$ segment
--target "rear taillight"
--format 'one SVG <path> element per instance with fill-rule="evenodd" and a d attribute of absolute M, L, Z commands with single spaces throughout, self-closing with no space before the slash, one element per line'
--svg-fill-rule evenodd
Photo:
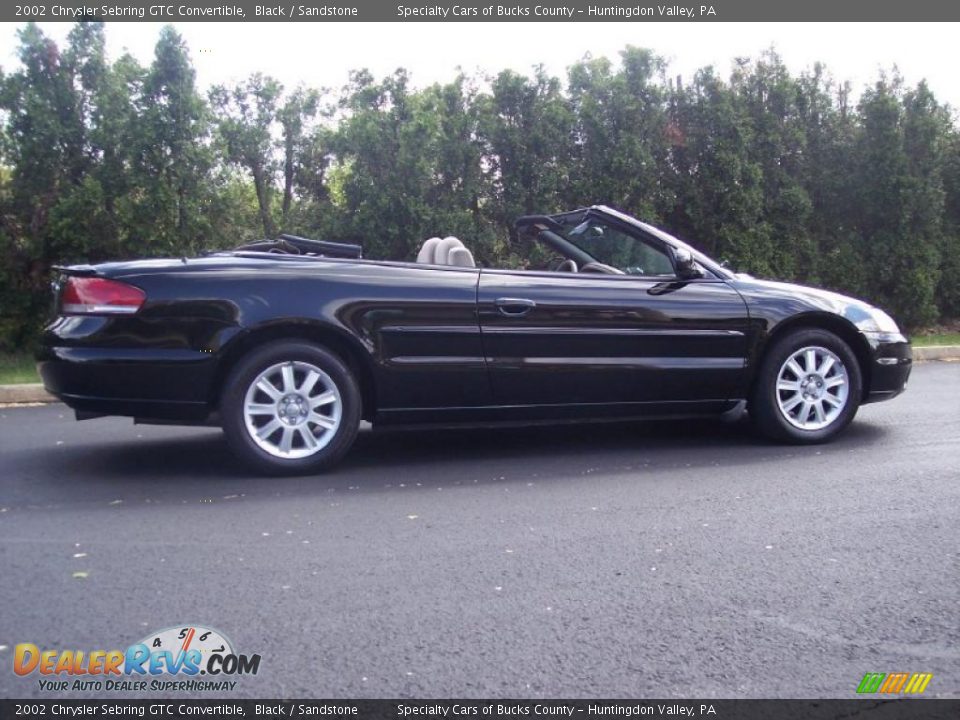
<path fill-rule="evenodd" d="M 103 278 L 69 276 L 63 286 L 60 298 L 61 312 L 65 314 L 129 314 L 137 312 L 145 301 L 146 295 L 141 289 L 125 283 Z"/>

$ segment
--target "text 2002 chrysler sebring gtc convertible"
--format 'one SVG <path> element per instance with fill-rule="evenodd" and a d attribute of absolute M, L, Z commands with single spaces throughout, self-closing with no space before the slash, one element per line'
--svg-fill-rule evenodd
<path fill-rule="evenodd" d="M 911 368 L 911 347 L 889 315 L 860 301 L 829 292 L 736 275 L 672 236 L 603 205 L 552 216 L 530 216 L 517 220 L 518 243 L 532 259 L 525 269 L 476 268 L 471 251 L 456 237 L 425 240 L 415 263 L 361 260 L 358 246 L 287 237 L 201 258 L 126 262 L 63 268 L 58 291 L 59 316 L 46 328 L 38 363 L 46 388 L 76 410 L 78 418 L 123 414 L 144 422 L 196 424 L 219 422 L 238 457 L 266 472 L 307 472 L 328 468 L 348 451 L 362 418 L 376 423 L 443 423 L 720 414 L 746 405 L 758 429 L 772 438 L 801 443 L 827 441 L 849 424 L 862 403 L 892 398 L 904 390 Z"/>

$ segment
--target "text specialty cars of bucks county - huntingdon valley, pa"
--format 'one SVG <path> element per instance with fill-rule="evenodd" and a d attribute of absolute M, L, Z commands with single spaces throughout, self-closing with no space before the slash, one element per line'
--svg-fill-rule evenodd
<path fill-rule="evenodd" d="M 519 217 L 513 243 L 520 267 L 478 267 L 468 244 L 454 237 L 425 239 L 414 262 L 365 260 L 358 245 L 287 236 L 197 258 L 142 260 L 58 268 L 56 316 L 44 331 L 37 361 L 46 388 L 75 410 L 78 420 L 106 415 L 130 416 L 143 423 L 221 424 L 231 449 L 249 466 L 271 473 L 315 472 L 332 466 L 349 450 L 363 418 L 375 424 L 442 424 L 716 415 L 746 410 L 759 432 L 783 442 L 812 443 L 831 439 L 851 422 L 861 404 L 892 398 L 904 390 L 912 365 L 911 346 L 888 314 L 861 301 L 830 292 L 734 273 L 676 237 L 605 206 L 595 206 L 566 213 Z"/>

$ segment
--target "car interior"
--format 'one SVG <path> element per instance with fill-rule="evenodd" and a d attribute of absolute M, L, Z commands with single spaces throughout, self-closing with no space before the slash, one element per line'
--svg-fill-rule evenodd
<path fill-rule="evenodd" d="M 542 216 L 528 216 L 518 220 L 516 244 L 520 255 L 525 258 L 521 270 L 676 278 L 676 271 L 668 248 L 656 246 L 655 241 L 642 240 L 603 221 L 577 212 L 554 217 Z M 453 236 L 432 237 L 423 242 L 415 262 L 422 264 L 454 266 L 472 268 L 477 267 L 473 255 L 461 240 Z"/>

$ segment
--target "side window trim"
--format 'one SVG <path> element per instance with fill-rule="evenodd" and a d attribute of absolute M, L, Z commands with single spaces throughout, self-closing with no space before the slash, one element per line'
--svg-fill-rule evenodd
<path fill-rule="evenodd" d="M 594 280 L 604 280 L 616 282 L 643 282 L 655 285 L 666 283 L 712 283 L 723 282 L 722 278 L 715 277 L 706 267 L 707 276 L 700 278 L 693 278 L 682 280 L 675 275 L 635 275 L 625 274 L 583 273 L 560 272 L 541 269 L 529 269 L 484 267 L 479 269 L 484 274 L 496 273 L 527 276 L 544 276 L 554 278 L 560 278 Z"/>

